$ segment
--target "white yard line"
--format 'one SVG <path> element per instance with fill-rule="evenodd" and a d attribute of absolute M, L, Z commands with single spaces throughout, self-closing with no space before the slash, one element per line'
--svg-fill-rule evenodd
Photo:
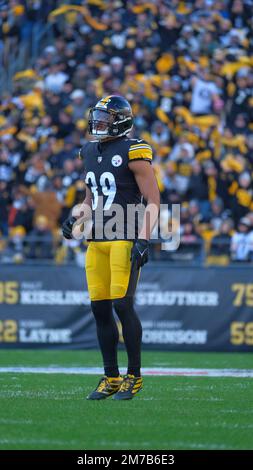
<path fill-rule="evenodd" d="M 42 446 L 46 445 L 55 450 L 52 446 L 59 446 L 64 449 L 69 449 L 69 446 L 76 446 L 80 449 L 80 441 L 72 440 L 56 440 L 44 438 L 0 438 L 0 445 L 17 445 L 36 446 L 40 445 Z M 164 442 L 160 443 L 160 448 L 163 449 L 178 447 L 184 449 L 192 449 L 215 450 L 221 450 L 228 449 L 227 444 L 217 443 L 198 443 L 186 441 L 174 441 L 168 440 L 168 442 Z M 126 441 L 114 441 L 113 444 L 116 449 L 128 449 L 132 447 L 132 442 Z M 152 442 L 142 441 L 135 440 L 135 447 L 139 449 L 146 449 L 152 445 Z M 104 447 L 107 449 L 113 443 L 110 441 L 103 440 L 99 441 L 99 445 Z"/>
<path fill-rule="evenodd" d="M 31 425 L 35 423 L 31 420 L 23 419 L 12 419 L 0 418 L 0 426 L 1 424 L 6 425 L 6 424 L 10 425 L 14 425 L 16 424 L 23 425 Z"/>
<path fill-rule="evenodd" d="M 64 448 L 69 448 L 66 446 L 71 445 L 80 445 L 80 442 L 75 440 L 57 440 L 45 438 L 0 438 L 0 445 L 2 444 L 13 445 L 11 444 L 32 445 L 49 445 L 64 446 Z"/>
<path fill-rule="evenodd" d="M 154 367 L 149 368 L 145 367 L 141 369 L 144 376 L 182 376 L 215 377 L 228 377 L 249 378 L 253 378 L 253 369 L 208 369 L 204 368 L 200 369 L 194 368 L 176 368 Z M 37 367 L 31 367 L 18 366 L 14 367 L 0 367 L 0 373 L 25 373 L 48 374 L 68 374 L 91 375 L 103 375 L 103 369 L 94 367 L 63 367 L 59 366 Z M 126 371 L 121 371 L 122 373 L 126 373 Z"/>

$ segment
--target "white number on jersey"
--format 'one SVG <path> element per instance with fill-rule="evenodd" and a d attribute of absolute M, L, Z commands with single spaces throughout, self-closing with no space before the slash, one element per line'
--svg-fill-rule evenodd
<path fill-rule="evenodd" d="M 104 210 L 109 210 L 114 200 L 116 193 L 116 184 L 115 179 L 113 174 L 109 172 L 105 172 L 101 174 L 99 182 L 104 196 L 107 196 L 107 199 L 104 205 Z M 86 175 L 85 181 L 87 185 L 89 185 L 93 195 L 92 205 L 92 209 L 95 210 L 98 204 L 98 187 L 95 176 L 94 172 L 89 171 Z"/>

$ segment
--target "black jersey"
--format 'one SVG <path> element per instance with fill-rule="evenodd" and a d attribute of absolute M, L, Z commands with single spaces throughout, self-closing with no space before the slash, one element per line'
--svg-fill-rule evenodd
<path fill-rule="evenodd" d="M 93 240 L 131 239 L 136 237 L 138 229 L 135 222 L 134 236 L 130 236 L 132 228 L 132 219 L 127 215 L 131 213 L 132 208 L 142 202 L 142 196 L 140 192 L 133 173 L 128 166 L 129 162 L 137 160 L 145 160 L 151 162 L 152 158 L 152 149 L 144 140 L 130 139 L 124 137 L 104 142 L 95 141 L 86 143 L 80 151 L 80 157 L 84 160 L 85 176 L 85 181 L 91 192 L 92 196 L 93 228 Z M 117 236 L 112 237 L 103 231 L 103 236 L 101 233 L 102 227 L 111 227 L 106 223 L 110 222 L 115 225 L 115 235 Z M 124 224 L 120 223 L 124 217 Z M 117 209 L 117 215 L 114 213 Z"/>

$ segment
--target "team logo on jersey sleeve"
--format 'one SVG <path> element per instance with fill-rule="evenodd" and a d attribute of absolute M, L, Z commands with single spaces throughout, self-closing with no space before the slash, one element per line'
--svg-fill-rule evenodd
<path fill-rule="evenodd" d="M 111 162 L 114 167 L 119 167 L 122 163 L 123 160 L 121 156 L 119 155 L 114 155 L 112 158 Z"/>

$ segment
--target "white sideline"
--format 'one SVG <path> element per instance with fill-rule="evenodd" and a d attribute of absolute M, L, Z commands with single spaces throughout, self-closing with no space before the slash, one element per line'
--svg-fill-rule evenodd
<path fill-rule="evenodd" d="M 182 368 L 148 367 L 142 367 L 142 374 L 145 376 L 188 376 L 211 377 L 224 377 L 253 378 L 253 369 L 212 369 Z M 71 367 L 73 366 L 65 367 L 58 366 L 38 367 L 19 366 L 13 367 L 0 367 L 0 373 L 25 373 L 48 374 L 68 374 L 91 375 L 103 375 L 104 372 L 102 368 L 88 367 Z M 126 371 L 122 369 L 121 373 L 126 373 Z"/>

